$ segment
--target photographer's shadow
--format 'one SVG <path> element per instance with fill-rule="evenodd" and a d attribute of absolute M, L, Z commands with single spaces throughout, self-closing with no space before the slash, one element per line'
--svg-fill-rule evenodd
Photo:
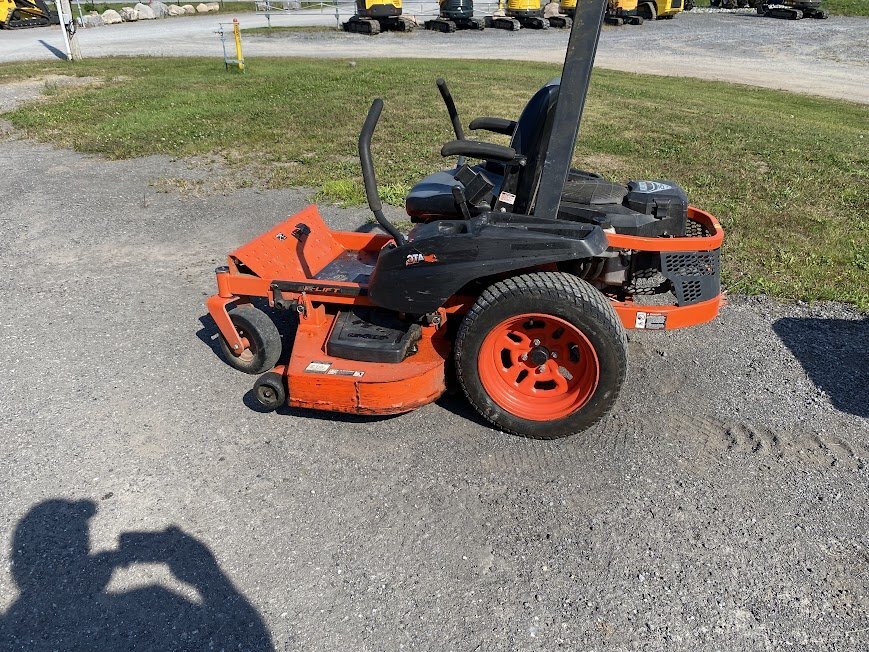
<path fill-rule="evenodd" d="M 785 317 L 773 322 L 773 330 L 800 363 L 813 383 L 828 394 L 831 402 L 837 409 L 865 418 L 869 418 L 869 321 L 866 317 L 861 320 Z"/>
<path fill-rule="evenodd" d="M 37 504 L 18 522 L 13 536 L 11 571 L 20 596 L 0 618 L 0 649 L 5 651 L 80 650 L 273 650 L 272 638 L 257 611 L 222 573 L 209 547 L 174 526 L 159 532 L 121 533 L 118 550 L 90 554 L 89 522 L 97 507 L 95 502 L 54 499 Z M 200 600 L 191 600 L 156 583 L 121 592 L 106 592 L 114 571 L 139 563 L 164 563 L 176 579 L 197 590 Z"/>

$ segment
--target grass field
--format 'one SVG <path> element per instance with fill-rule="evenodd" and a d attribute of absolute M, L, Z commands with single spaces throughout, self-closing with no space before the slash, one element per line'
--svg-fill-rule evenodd
<path fill-rule="evenodd" d="M 415 60 L 326 61 L 270 59 L 249 62 L 247 75 L 227 74 L 215 60 L 135 59 L 86 60 L 76 66 L 76 74 L 103 77 L 108 83 L 96 88 L 53 88 L 49 99 L 5 116 L 29 136 L 112 158 L 157 154 L 191 156 L 217 153 L 238 173 L 243 183 L 262 183 L 270 188 L 300 185 L 318 188 L 321 200 L 357 204 L 363 199 L 355 141 L 371 99 L 381 95 L 387 104 L 375 137 L 374 154 L 384 199 L 399 206 L 410 184 L 446 163 L 438 156 L 439 145 L 451 138 L 450 125 L 433 81 L 441 75 L 453 81 L 453 92 L 465 122 L 478 115 L 516 116 L 532 91 L 559 71 L 556 66 L 530 63 Z M 620 180 L 629 178 L 674 179 L 687 188 L 693 203 L 717 214 L 727 229 L 725 279 L 730 290 L 808 300 L 841 299 L 869 310 L 869 223 L 865 190 L 869 177 L 869 107 L 735 85 L 600 70 L 595 73 L 575 164 Z M 0 81 L 70 70 L 61 63 L 0 66 Z"/>
<path fill-rule="evenodd" d="M 850 16 L 869 16 L 869 0 L 826 0 L 823 4 L 824 8 L 831 14 Z"/>
<path fill-rule="evenodd" d="M 832 15 L 857 16 L 869 16 L 869 0 L 824 0 L 823 7 Z M 710 0 L 695 0 L 696 7 L 710 7 Z"/>

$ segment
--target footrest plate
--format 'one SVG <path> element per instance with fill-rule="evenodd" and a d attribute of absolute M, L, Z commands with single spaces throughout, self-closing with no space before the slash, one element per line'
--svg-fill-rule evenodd
<path fill-rule="evenodd" d="M 369 362 L 400 363 L 416 351 L 416 346 L 421 338 L 421 325 L 401 321 L 394 314 L 381 310 L 366 308 L 355 308 L 338 314 L 326 345 L 326 351 L 328 355 L 345 359 Z"/>

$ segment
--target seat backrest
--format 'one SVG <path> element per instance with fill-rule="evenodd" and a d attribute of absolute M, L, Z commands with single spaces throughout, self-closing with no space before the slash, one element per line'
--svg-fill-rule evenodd
<path fill-rule="evenodd" d="M 526 157 L 526 164 L 512 172 L 513 179 L 505 179 L 505 187 L 515 188 L 516 201 L 512 208 L 513 212 L 527 214 L 533 206 L 552 128 L 552 123 L 560 89 L 560 78 L 556 78 L 545 85 L 535 93 L 526 105 L 519 119 L 510 145 L 517 153 Z"/>

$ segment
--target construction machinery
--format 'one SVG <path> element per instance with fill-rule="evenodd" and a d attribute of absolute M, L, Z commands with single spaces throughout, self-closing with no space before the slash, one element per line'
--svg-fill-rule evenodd
<path fill-rule="evenodd" d="M 44 0 L 0 0 L 0 29 L 18 29 L 45 26 L 59 23 L 58 12 L 51 11 Z"/>
<path fill-rule="evenodd" d="M 411 32 L 416 28 L 416 24 L 412 19 L 402 16 L 402 0 L 356 0 L 356 14 L 342 25 L 344 31 L 369 35 L 376 35 L 383 31 L 390 31 Z"/>
<path fill-rule="evenodd" d="M 773 2 L 757 2 L 756 8 L 759 15 L 766 17 L 790 20 L 798 20 L 803 18 L 824 19 L 828 19 L 828 13 L 821 8 L 821 0 L 773 0 Z"/>
<path fill-rule="evenodd" d="M 486 17 L 486 26 L 513 31 L 523 28 L 535 29 L 562 28 L 569 28 L 573 25 L 570 16 L 559 14 L 546 17 L 540 0 L 505 0 L 499 0 L 499 15 L 490 16 Z"/>
<path fill-rule="evenodd" d="M 467 139 L 447 83 L 437 80 L 456 138 L 440 147 L 442 156 L 457 159 L 455 166 L 422 179 L 408 194 L 405 207 L 415 226 L 405 235 L 383 213 L 370 145 L 384 104 L 375 99 L 362 126 L 358 148 L 368 205 L 380 230 L 332 231 L 312 205 L 230 253 L 226 265 L 216 268 L 217 293 L 205 302 L 217 328 L 220 350 L 232 368 L 259 375 L 252 394 L 263 408 L 291 407 L 370 415 L 400 414 L 437 400 L 454 381 L 477 411 L 500 430 L 546 440 L 586 430 L 614 407 L 627 373 L 627 329 L 666 330 L 702 323 L 715 318 L 723 301 L 720 289 L 719 251 L 725 234 L 714 216 L 688 204 L 685 192 L 671 180 L 632 181 L 623 186 L 571 166 L 607 0 L 583 0 L 577 9 L 561 75 L 535 92 L 517 120 L 487 117 L 474 119 L 468 128 L 510 136 L 510 146 Z M 282 338 L 268 310 L 294 314 Z"/>
<path fill-rule="evenodd" d="M 644 19 L 637 13 L 638 0 L 608 0 L 604 22 L 610 25 L 620 26 L 625 24 L 634 25 L 641 25 Z M 565 14 L 572 17 L 576 10 L 577 0 L 561 0 L 560 7 L 561 11 Z"/>
<path fill-rule="evenodd" d="M 439 0 L 439 14 L 436 18 L 425 21 L 424 26 L 426 30 L 439 31 L 445 33 L 451 33 L 457 30 L 471 29 L 482 30 L 485 26 L 485 19 L 474 17 L 474 9 L 473 0 Z"/>
<path fill-rule="evenodd" d="M 653 21 L 657 19 L 672 19 L 679 13 L 683 11 L 683 0 L 639 0 L 637 7 L 637 14 L 645 20 Z"/>

